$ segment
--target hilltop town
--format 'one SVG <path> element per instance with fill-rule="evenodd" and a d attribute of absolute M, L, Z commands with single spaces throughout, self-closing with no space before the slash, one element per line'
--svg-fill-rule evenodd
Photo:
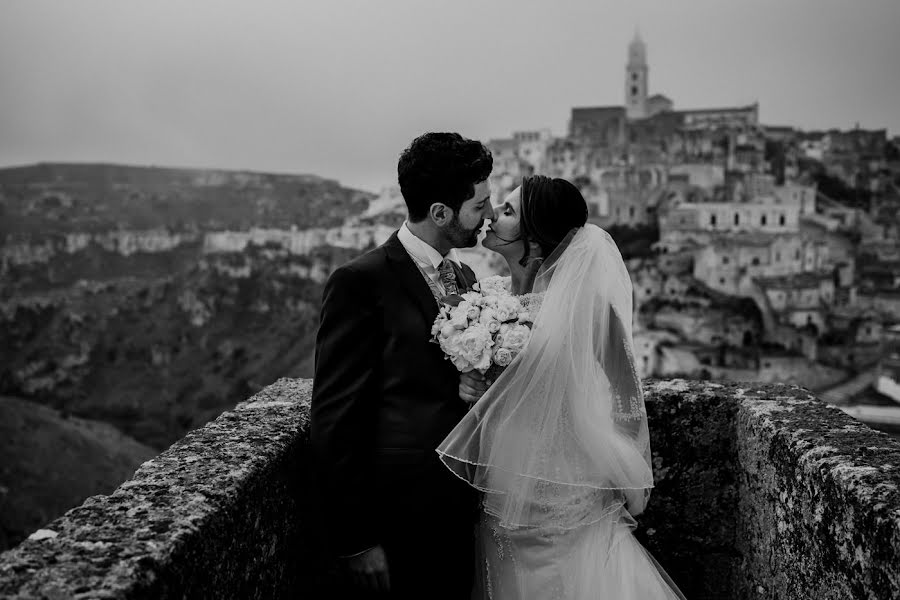
<path fill-rule="evenodd" d="M 886 130 L 808 131 L 760 123 L 759 105 L 679 110 L 673 100 L 660 93 L 650 94 L 647 47 L 637 34 L 629 47 L 625 68 L 623 106 L 573 107 L 566 136 L 554 137 L 548 129 L 515 132 L 508 138 L 488 142 L 495 161 L 490 183 L 498 201 L 530 173 L 565 178 L 577 184 L 590 205 L 590 220 L 612 232 L 628 261 L 635 289 L 635 347 L 641 376 L 799 383 L 819 393 L 824 400 L 837 404 L 893 405 L 900 397 L 900 137 L 889 138 Z"/>

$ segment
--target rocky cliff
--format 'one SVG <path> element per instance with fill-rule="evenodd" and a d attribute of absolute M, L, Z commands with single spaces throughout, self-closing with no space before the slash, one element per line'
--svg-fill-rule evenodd
<path fill-rule="evenodd" d="M 217 171 L 148 168 L 107 165 L 42 165 L 0 170 L 0 394 L 21 397 L 65 414 L 106 423 L 158 452 L 280 376 L 311 377 L 315 333 L 323 282 L 335 267 L 387 238 L 403 217 L 395 199 L 369 209 L 375 196 L 316 177 Z M 0 519 L 19 510 L 8 503 L 0 506 Z M 0 464 L 16 460 L 0 447 Z M 11 489 L 19 485 L 4 476 L 0 486 Z M 58 505 L 52 503 L 45 512 L 49 519 Z M 52 448 L 54 436 L 49 433 L 43 437 Z M 51 477 L 56 465 L 42 467 Z"/>
<path fill-rule="evenodd" d="M 392 213 L 358 222 L 374 197 L 317 177 L 217 171 L 146 168 L 109 165 L 46 165 L 0 170 L 0 234 L 4 243 L 0 247 L 0 327 L 5 333 L 0 349 L 0 392 L 19 395 L 78 415 L 109 422 L 140 441 L 161 449 L 279 376 L 310 376 L 312 346 L 323 281 L 336 266 L 387 238 L 398 218 Z"/>

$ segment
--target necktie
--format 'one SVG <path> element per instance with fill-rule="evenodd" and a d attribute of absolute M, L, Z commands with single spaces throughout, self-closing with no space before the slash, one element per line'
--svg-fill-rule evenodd
<path fill-rule="evenodd" d="M 455 270 L 450 260 L 444 259 L 438 270 L 440 275 L 440 278 L 444 288 L 444 290 L 447 295 L 454 295 L 459 293 L 458 286 L 457 286 Z"/>

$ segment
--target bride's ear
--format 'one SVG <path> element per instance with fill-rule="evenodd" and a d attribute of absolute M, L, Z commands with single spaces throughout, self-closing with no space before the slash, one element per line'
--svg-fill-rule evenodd
<path fill-rule="evenodd" d="M 542 261 L 545 257 L 543 255 L 541 245 L 534 241 L 530 241 L 528 246 L 529 250 L 529 258 L 534 259 L 538 259 Z"/>

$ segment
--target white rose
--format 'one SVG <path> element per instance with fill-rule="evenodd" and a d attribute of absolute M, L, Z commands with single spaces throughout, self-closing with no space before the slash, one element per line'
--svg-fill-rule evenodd
<path fill-rule="evenodd" d="M 462 355 L 462 350 L 461 339 L 462 331 L 454 329 L 451 335 L 439 337 L 439 342 L 441 349 L 452 359 L 455 357 Z"/>
<path fill-rule="evenodd" d="M 482 299 L 482 294 L 475 292 L 466 292 L 460 296 L 466 301 L 477 306 L 479 305 Z"/>
<path fill-rule="evenodd" d="M 498 297 L 498 302 L 495 310 L 499 320 L 503 322 L 515 319 L 518 313 L 521 309 L 521 305 L 516 298 L 509 296 Z"/>
<path fill-rule="evenodd" d="M 494 363 L 502 367 L 508 366 L 511 362 L 513 358 L 513 354 L 509 349 L 500 347 L 494 350 L 493 359 Z"/>
<path fill-rule="evenodd" d="M 455 357 L 451 357 L 451 361 L 457 369 L 461 372 L 470 372 L 473 368 L 471 364 L 467 362 L 464 358 L 457 356 Z"/>
<path fill-rule="evenodd" d="M 468 325 L 468 319 L 467 315 L 468 309 L 468 303 L 462 301 L 458 306 L 453 308 L 450 312 L 450 317 L 449 321 L 456 329 L 465 329 Z"/>
<path fill-rule="evenodd" d="M 440 334 L 444 337 L 448 337 L 452 335 L 456 331 L 457 331 L 456 327 L 452 324 L 448 322 L 443 325 L 440 330 Z"/>
<path fill-rule="evenodd" d="M 467 318 L 471 321 L 478 321 L 480 314 L 480 309 L 476 306 L 473 305 L 468 308 L 467 314 Z"/>
<path fill-rule="evenodd" d="M 494 334 L 498 332 L 501 324 L 496 314 L 496 311 L 489 307 L 485 307 L 481 311 L 479 322 L 487 327 L 490 333 Z"/>
<path fill-rule="evenodd" d="M 486 296 L 482 298 L 481 303 L 483 307 L 496 308 L 498 304 L 499 300 L 498 296 Z"/>
<path fill-rule="evenodd" d="M 511 328 L 504 336 L 502 346 L 510 350 L 515 354 L 517 354 L 522 351 L 530 338 L 531 331 L 527 326 L 518 324 L 511 327 Z"/>
<path fill-rule="evenodd" d="M 490 349 L 486 349 L 482 354 L 481 359 L 477 363 L 473 364 L 473 369 L 480 371 L 483 375 L 490 367 L 492 363 L 492 355 Z"/>
<path fill-rule="evenodd" d="M 460 337 L 461 355 L 470 363 L 477 368 L 480 363 L 484 362 L 484 355 L 488 353 L 488 364 L 490 356 L 489 351 L 493 343 L 490 333 L 486 327 L 480 324 L 476 323 L 460 333 Z"/>
<path fill-rule="evenodd" d="M 508 291 L 505 286 L 504 278 L 497 276 L 484 279 L 480 283 L 480 287 L 481 291 L 484 296 L 489 296 L 508 295 Z"/>

